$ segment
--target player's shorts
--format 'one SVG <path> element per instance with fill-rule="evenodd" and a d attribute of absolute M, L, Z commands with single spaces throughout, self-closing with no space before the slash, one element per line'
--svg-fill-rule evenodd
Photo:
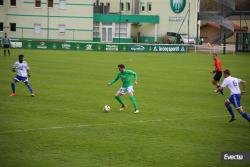
<path fill-rule="evenodd" d="M 24 82 L 28 82 L 28 77 L 24 77 L 17 75 L 16 76 L 14 79 L 19 82 L 20 81 Z"/>
<path fill-rule="evenodd" d="M 130 94 L 134 94 L 134 91 L 133 86 L 130 86 L 126 88 L 121 87 L 118 91 L 118 93 L 124 95 L 128 92 Z"/>
<path fill-rule="evenodd" d="M 227 101 L 235 106 L 235 108 L 239 109 L 241 106 L 240 102 L 241 98 L 241 95 L 239 94 L 233 94 L 233 96 L 232 94 L 228 100 L 227 98 Z"/>
<path fill-rule="evenodd" d="M 222 76 L 222 72 L 220 71 L 216 71 L 214 77 L 213 78 L 214 80 L 219 82 Z"/>
<path fill-rule="evenodd" d="M 10 48 L 10 45 L 6 44 L 5 44 L 2 46 L 6 49 Z"/>

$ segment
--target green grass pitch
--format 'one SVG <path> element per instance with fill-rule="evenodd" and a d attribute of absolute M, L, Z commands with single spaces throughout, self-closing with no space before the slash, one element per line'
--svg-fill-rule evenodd
<path fill-rule="evenodd" d="M 211 57 L 206 54 L 196 54 L 192 53 L 182 54 L 128 53 L 117 53 L 66 51 L 16 50 L 12 50 L 12 57 L 3 57 L 1 49 L 0 64 L 0 167 L 7 167 L 123 167 L 220 167 L 249 166 L 249 164 L 221 163 L 220 156 L 222 151 L 250 151 L 250 125 L 236 112 L 237 121 L 228 124 L 229 115 L 223 105 L 225 100 L 229 95 L 227 90 L 225 96 L 220 96 L 213 93 L 213 88 L 210 82 L 212 77 L 208 70 L 213 68 L 213 62 Z M 125 112 L 119 112 L 119 106 L 113 96 L 120 86 L 120 82 L 108 88 L 106 84 L 113 79 L 117 72 L 116 65 L 123 62 L 128 68 L 138 72 L 139 84 L 135 88 L 137 101 L 141 114 L 134 114 L 131 102 L 126 95 L 123 99 L 129 107 Z M 31 75 L 30 82 L 37 96 L 33 98 L 29 96 L 28 89 L 21 83 L 17 84 L 17 97 L 8 97 L 11 92 L 10 83 L 15 74 L 11 70 L 12 65 L 20 52 L 25 55 L 31 69 Z M 250 54 L 220 56 L 224 69 L 228 68 L 232 71 L 232 75 L 250 82 Z M 246 111 L 250 112 L 250 97 L 249 93 L 242 98 L 242 103 Z M 111 113 L 105 113 L 101 110 L 106 103 L 112 107 Z"/>

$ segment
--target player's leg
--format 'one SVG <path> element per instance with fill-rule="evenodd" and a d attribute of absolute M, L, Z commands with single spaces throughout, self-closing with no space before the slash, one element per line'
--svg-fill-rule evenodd
<path fill-rule="evenodd" d="M 134 91 L 132 86 L 128 88 L 128 92 L 130 97 L 130 99 L 134 107 L 135 112 L 133 113 L 139 113 L 139 111 L 137 105 L 136 100 L 134 96 Z"/>
<path fill-rule="evenodd" d="M 218 81 L 217 81 L 214 79 L 213 78 L 211 82 L 213 86 L 214 85 L 217 89 L 218 87 Z"/>
<path fill-rule="evenodd" d="M 224 103 L 225 105 L 225 106 L 230 114 L 231 116 L 231 120 L 230 118 L 229 122 L 233 122 L 235 119 L 236 121 L 235 116 L 233 110 L 230 104 L 230 101 L 228 100 Z"/>
<path fill-rule="evenodd" d="M 8 54 L 10 57 L 10 46 L 8 46 L 7 50 L 8 48 Z"/>
<path fill-rule="evenodd" d="M 33 90 L 29 82 L 27 81 L 28 80 L 24 81 L 24 83 L 28 88 L 32 96 L 36 96 L 35 95 L 33 92 Z"/>
<path fill-rule="evenodd" d="M 243 108 L 240 103 L 241 97 L 241 95 L 237 94 L 239 95 L 232 95 L 233 98 L 232 99 L 233 103 L 237 110 L 243 118 L 247 120 L 249 123 L 250 121 L 250 115 L 249 117 L 248 113 L 246 113 L 243 109 Z"/>
<path fill-rule="evenodd" d="M 126 106 L 122 100 L 121 97 L 125 92 L 123 91 L 125 91 L 124 88 L 120 88 L 115 95 L 115 98 L 121 105 L 120 111 L 122 111 L 126 109 Z"/>
<path fill-rule="evenodd" d="M 216 72 L 215 76 L 213 77 L 212 84 L 216 87 L 216 91 L 215 89 L 214 92 L 219 94 L 224 95 L 223 90 L 220 90 L 218 89 L 220 86 L 219 82 L 222 75 L 222 73 L 218 72 Z"/>
<path fill-rule="evenodd" d="M 214 92 L 218 93 L 223 94 L 223 91 L 217 91 L 217 90 L 220 86 L 219 82 L 222 76 L 222 73 L 220 72 L 216 72 L 212 80 L 212 84 L 216 87 L 216 91 Z"/>
<path fill-rule="evenodd" d="M 4 56 L 6 56 L 6 45 L 4 45 Z"/>
<path fill-rule="evenodd" d="M 11 83 L 11 86 L 12 92 L 10 96 L 16 96 L 15 84 L 19 81 L 15 78 L 14 78 Z"/>
<path fill-rule="evenodd" d="M 246 119 L 250 124 L 250 117 L 248 113 L 243 110 L 243 107 L 241 107 L 237 109 L 240 114 L 241 114 L 244 119 Z"/>

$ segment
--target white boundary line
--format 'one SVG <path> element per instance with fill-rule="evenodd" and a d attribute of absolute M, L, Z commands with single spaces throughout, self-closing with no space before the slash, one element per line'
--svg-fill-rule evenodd
<path fill-rule="evenodd" d="M 61 129 L 74 128 L 91 127 L 97 126 L 114 125 L 119 125 L 132 124 L 141 123 L 156 122 L 173 121 L 178 120 L 182 120 L 187 118 L 168 118 L 170 119 L 165 119 L 147 120 L 142 120 L 127 122 L 126 123 L 122 122 L 105 123 L 97 124 L 84 124 L 76 125 L 58 126 L 48 127 L 42 128 L 38 128 L 18 130 L 14 130 L 0 131 L 0 135 L 7 134 L 21 133 L 30 132 L 43 131 L 50 130 Z M 225 115 L 221 115 L 223 116 L 210 116 L 200 117 L 190 118 L 192 119 L 196 119 L 213 118 L 222 118 L 227 116 Z"/>

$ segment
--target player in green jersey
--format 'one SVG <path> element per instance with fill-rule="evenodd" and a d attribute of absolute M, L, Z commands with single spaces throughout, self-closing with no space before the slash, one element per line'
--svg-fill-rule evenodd
<path fill-rule="evenodd" d="M 138 84 L 137 79 L 137 73 L 131 70 L 127 70 L 123 64 L 119 64 L 118 67 L 119 72 L 118 72 L 117 76 L 107 85 L 111 85 L 114 84 L 117 80 L 121 79 L 122 83 L 122 87 L 119 89 L 115 95 L 115 98 L 121 105 L 120 111 L 124 111 L 125 110 L 127 106 L 125 105 L 121 99 L 121 96 L 127 93 L 127 91 L 129 95 L 134 107 L 134 113 L 139 113 L 139 112 L 136 101 L 134 95 L 134 91 L 132 81 L 133 76 L 134 78 L 134 82 L 136 86 Z"/>

